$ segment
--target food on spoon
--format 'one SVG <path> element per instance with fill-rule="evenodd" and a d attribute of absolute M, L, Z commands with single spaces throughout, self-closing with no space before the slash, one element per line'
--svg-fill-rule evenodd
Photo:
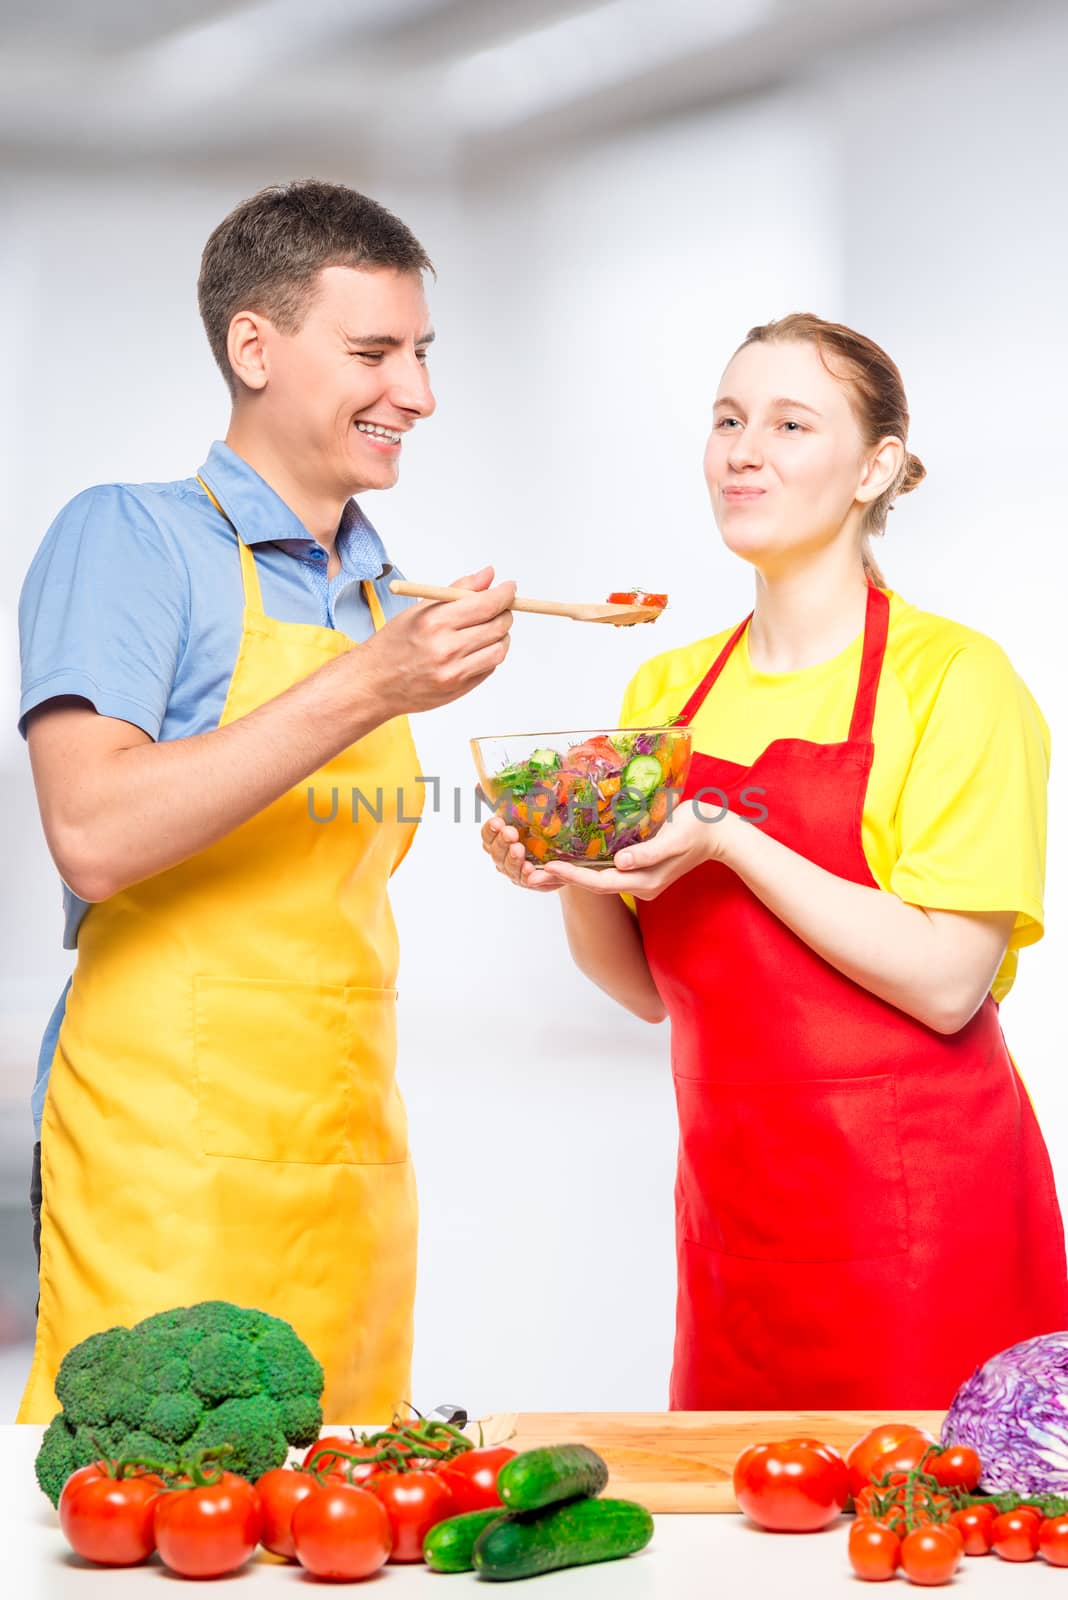
<path fill-rule="evenodd" d="M 624 729 L 581 736 L 561 734 L 529 737 L 535 748 L 521 760 L 506 759 L 515 749 L 516 739 L 487 739 L 471 741 L 484 794 L 505 821 L 516 828 L 531 863 L 561 860 L 592 866 L 609 866 L 618 850 L 655 836 L 682 794 L 692 752 L 689 727 L 663 726 L 654 728 Z"/>
<path fill-rule="evenodd" d="M 654 608 L 660 610 L 666 608 L 668 597 L 666 593 L 652 593 L 639 588 L 626 591 L 614 591 L 608 595 L 607 600 L 608 604 L 630 605 Z"/>

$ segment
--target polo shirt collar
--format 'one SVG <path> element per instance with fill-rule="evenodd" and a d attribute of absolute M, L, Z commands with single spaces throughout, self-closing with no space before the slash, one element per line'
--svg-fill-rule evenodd
<path fill-rule="evenodd" d="M 297 515 L 253 468 L 222 441 L 215 441 L 198 474 L 210 488 L 245 544 L 252 545 L 299 540 L 309 545 L 316 543 Z M 378 569 L 366 575 L 377 576 L 393 569 L 380 538 L 353 498 L 343 508 L 337 534 L 338 551 L 344 561 L 345 547 L 358 547 L 361 563 Z"/>

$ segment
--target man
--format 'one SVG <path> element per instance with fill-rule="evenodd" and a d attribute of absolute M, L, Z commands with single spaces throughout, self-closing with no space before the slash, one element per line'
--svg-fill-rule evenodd
<path fill-rule="evenodd" d="M 233 399 L 229 429 L 196 476 L 172 484 L 102 485 L 74 498 L 49 530 L 26 577 L 20 605 L 22 713 L 45 834 L 67 894 L 67 947 L 77 946 L 77 967 L 44 1036 L 37 1087 L 40 1299 L 35 1357 L 18 1420 L 46 1422 L 57 1408 L 52 1379 L 66 1348 L 96 1330 L 205 1298 L 229 1299 L 287 1317 L 325 1365 L 327 1418 L 376 1421 L 408 1396 L 417 1212 L 403 1107 L 394 1082 L 397 944 L 386 884 L 411 843 L 422 790 L 406 714 L 450 702 L 485 680 L 506 656 L 514 584 L 492 585 L 492 567 L 460 581 L 471 599 L 414 607 L 389 595 L 392 564 L 352 495 L 395 483 L 405 436 L 435 409 L 425 362 L 432 337 L 421 276 L 431 263 L 410 230 L 377 203 L 347 188 L 307 181 L 263 190 L 219 224 L 204 251 L 198 294 L 206 332 Z M 384 801 L 381 817 L 344 805 L 354 788 Z M 329 823 L 333 789 L 345 798 Z"/>

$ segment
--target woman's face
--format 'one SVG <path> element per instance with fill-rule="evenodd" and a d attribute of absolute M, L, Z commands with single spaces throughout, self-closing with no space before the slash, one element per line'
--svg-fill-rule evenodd
<path fill-rule="evenodd" d="M 767 574 L 782 572 L 802 556 L 824 548 L 842 533 L 848 518 L 858 530 L 862 509 L 856 497 L 874 498 L 865 483 L 870 456 L 850 405 L 847 387 L 825 368 L 814 343 L 797 341 L 782 343 L 756 343 L 740 349 L 724 372 L 715 404 L 713 426 L 705 451 L 704 471 L 717 524 L 727 547 Z"/>

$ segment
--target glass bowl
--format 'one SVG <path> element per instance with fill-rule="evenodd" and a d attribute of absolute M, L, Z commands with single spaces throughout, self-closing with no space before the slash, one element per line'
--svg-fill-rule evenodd
<path fill-rule="evenodd" d="M 581 730 L 480 737 L 470 740 L 482 792 L 494 810 L 516 829 L 533 865 L 559 859 L 594 868 L 610 866 L 617 850 L 654 837 L 682 795 L 692 755 L 692 731 L 688 724 L 591 731 Z"/>

